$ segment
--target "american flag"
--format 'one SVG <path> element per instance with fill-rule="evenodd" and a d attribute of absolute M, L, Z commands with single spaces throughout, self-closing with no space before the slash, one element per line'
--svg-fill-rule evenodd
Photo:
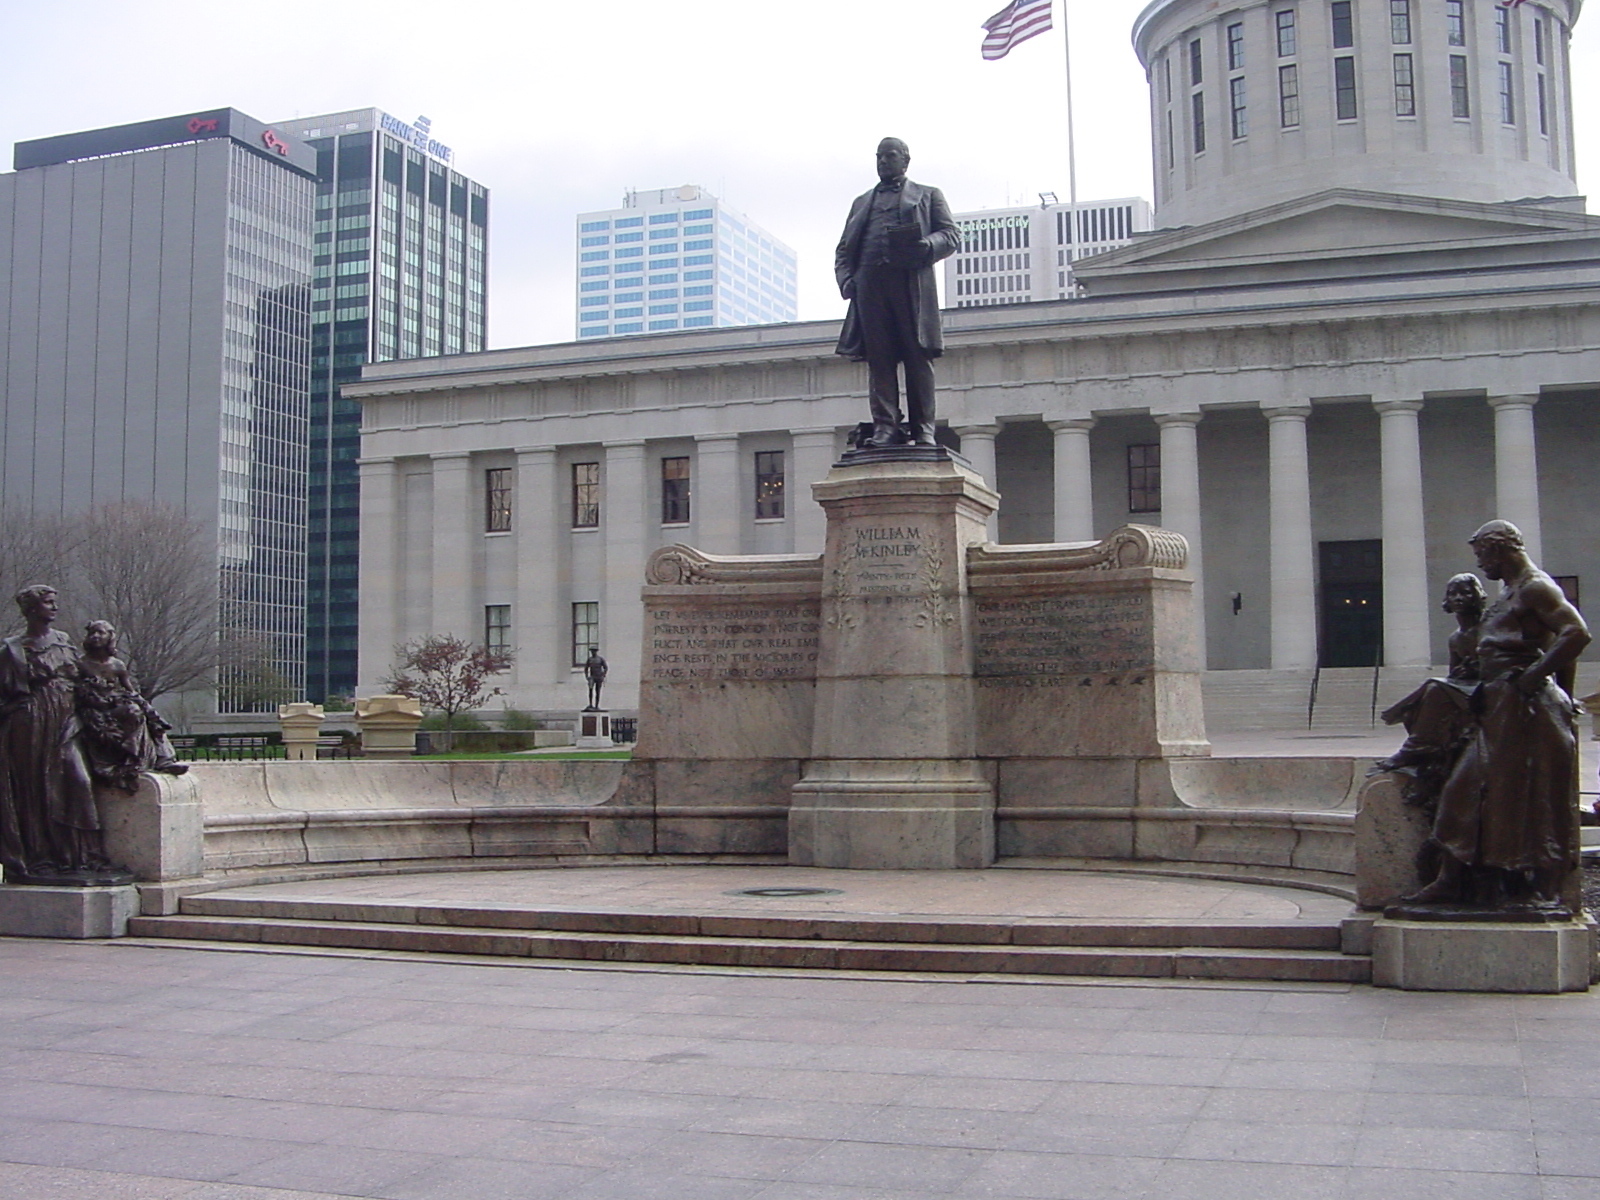
<path fill-rule="evenodd" d="M 1017 44 L 1052 28 L 1051 9 L 1053 0 L 1013 0 L 1006 7 L 983 23 L 986 32 L 982 47 L 982 58 L 991 61 L 1001 59 Z"/>

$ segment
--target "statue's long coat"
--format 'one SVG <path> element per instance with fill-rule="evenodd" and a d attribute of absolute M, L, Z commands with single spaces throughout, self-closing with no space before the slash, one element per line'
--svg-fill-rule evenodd
<path fill-rule="evenodd" d="M 930 244 L 928 261 L 916 271 L 913 298 L 916 340 L 929 358 L 941 356 L 943 348 L 937 289 L 932 265 L 956 252 L 961 237 L 941 190 L 906 180 L 900 194 L 900 224 L 916 223 Z M 836 253 L 835 268 L 838 284 L 843 290 L 855 273 L 876 187 L 854 200 Z M 856 300 L 852 298 L 835 352 L 857 362 L 866 358 Z"/>

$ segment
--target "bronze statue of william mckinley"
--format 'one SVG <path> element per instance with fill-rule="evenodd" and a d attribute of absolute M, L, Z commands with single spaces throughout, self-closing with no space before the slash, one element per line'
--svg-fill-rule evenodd
<path fill-rule="evenodd" d="M 884 138 L 876 150 L 879 185 L 854 201 L 836 252 L 835 271 L 842 296 L 851 302 L 835 352 L 856 361 L 867 361 L 873 433 L 869 445 L 878 448 L 901 444 L 934 445 L 935 399 L 932 360 L 942 354 L 942 336 L 933 264 L 957 251 L 961 238 L 941 191 L 906 179 L 910 151 L 899 138 Z M 899 369 L 904 364 L 907 427 L 901 425 Z"/>

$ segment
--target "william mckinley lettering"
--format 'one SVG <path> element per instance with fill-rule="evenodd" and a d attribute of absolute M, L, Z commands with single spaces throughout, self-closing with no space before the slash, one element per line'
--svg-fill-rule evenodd
<path fill-rule="evenodd" d="M 836 253 L 835 268 L 841 295 L 850 302 L 836 352 L 855 361 L 866 361 L 869 371 L 869 397 L 873 430 L 870 446 L 878 448 L 901 444 L 934 445 L 935 399 L 932 360 L 942 354 L 942 334 L 933 264 L 956 252 L 960 236 L 941 191 L 906 179 L 910 156 L 904 141 L 886 137 L 877 147 L 878 186 L 854 200 Z M 902 426 L 899 373 L 904 365 L 906 425 Z"/>

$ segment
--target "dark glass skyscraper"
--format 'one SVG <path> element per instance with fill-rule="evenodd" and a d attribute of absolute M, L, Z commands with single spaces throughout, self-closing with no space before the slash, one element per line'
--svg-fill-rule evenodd
<path fill-rule="evenodd" d="M 451 169 L 451 150 L 433 139 L 425 118 L 409 124 L 373 108 L 287 121 L 277 127 L 307 141 L 317 154 L 310 406 L 306 696 L 313 701 L 352 693 L 356 685 L 360 409 L 340 395 L 340 385 L 357 379 L 365 362 L 464 353 L 484 349 L 488 190 Z"/>

